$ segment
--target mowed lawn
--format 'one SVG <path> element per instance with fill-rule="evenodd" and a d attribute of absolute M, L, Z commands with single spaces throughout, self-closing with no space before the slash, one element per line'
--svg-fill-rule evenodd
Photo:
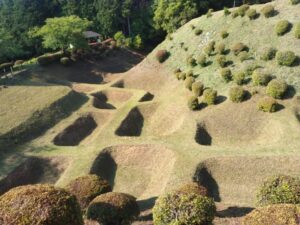
<path fill-rule="evenodd" d="M 34 112 L 41 110 L 47 107 L 59 99 L 68 94 L 71 90 L 70 88 L 61 86 L 47 86 L 45 89 L 45 86 L 10 86 L 7 88 L 2 88 L 0 91 L 0 103 L 1 101 L 0 110 L 0 135 L 5 133 L 9 131 L 13 128 L 19 125 L 31 117 Z"/>

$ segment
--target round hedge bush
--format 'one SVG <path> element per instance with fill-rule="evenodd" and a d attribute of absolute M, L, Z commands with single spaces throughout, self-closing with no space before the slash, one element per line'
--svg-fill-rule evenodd
<path fill-rule="evenodd" d="M 258 18 L 259 15 L 255 9 L 250 9 L 246 12 L 248 13 L 246 13 L 250 20 L 256 20 L 254 19 Z"/>
<path fill-rule="evenodd" d="M 158 61 L 158 62 L 162 63 L 167 60 L 169 56 L 169 52 L 166 50 L 158 50 L 156 54 L 156 58 Z"/>
<path fill-rule="evenodd" d="M 190 76 L 186 78 L 185 83 L 185 87 L 190 90 L 192 90 L 192 85 L 195 81 L 196 80 L 192 77 Z"/>
<path fill-rule="evenodd" d="M 277 50 L 275 48 L 271 47 L 266 47 L 268 48 L 264 48 L 261 53 L 261 57 L 260 58 L 265 61 L 271 60 L 275 58 Z"/>
<path fill-rule="evenodd" d="M 202 34 L 203 32 L 203 30 L 201 29 L 196 29 L 195 31 L 195 35 L 197 35 L 197 36 Z"/>
<path fill-rule="evenodd" d="M 224 68 L 220 69 L 220 74 L 223 80 L 228 83 L 229 82 L 232 80 L 232 73 L 230 69 L 228 68 Z"/>
<path fill-rule="evenodd" d="M 295 62 L 297 57 L 296 56 L 294 52 L 290 51 L 286 51 L 284 52 L 277 52 L 276 55 L 276 59 L 278 64 L 284 66 L 292 66 L 294 62 Z"/>
<path fill-rule="evenodd" d="M 258 104 L 258 108 L 260 111 L 272 113 L 272 112 L 276 112 L 277 108 L 277 103 L 275 99 L 271 97 L 267 96 L 259 100 Z"/>
<path fill-rule="evenodd" d="M 192 55 L 190 56 L 188 56 L 187 59 L 187 63 L 189 66 L 193 67 L 197 65 L 196 60 Z"/>
<path fill-rule="evenodd" d="M 185 80 L 187 76 L 186 73 L 182 72 L 179 74 L 179 80 Z"/>
<path fill-rule="evenodd" d="M 211 224 L 215 216 L 216 208 L 214 201 L 210 198 L 192 193 L 188 194 L 181 194 L 175 192 L 171 193 L 168 193 L 159 197 L 156 201 L 155 205 L 152 211 L 153 213 L 153 220 L 155 225 L 177 224 L 200 225 L 204 225 Z"/>
<path fill-rule="evenodd" d="M 205 89 L 203 93 L 203 102 L 207 104 L 208 105 L 212 105 L 216 103 L 217 97 L 217 91 L 212 89 L 213 88 L 207 88 L 209 89 Z"/>
<path fill-rule="evenodd" d="M 208 56 L 212 55 L 215 50 L 215 41 L 211 41 L 204 49 L 204 51 Z"/>
<path fill-rule="evenodd" d="M 249 59 L 250 59 L 250 57 L 248 53 L 249 52 L 243 51 L 241 52 L 240 52 L 238 56 L 241 62 L 243 62 Z"/>
<path fill-rule="evenodd" d="M 198 56 L 197 59 L 197 65 L 198 63 L 201 67 L 205 67 L 207 63 L 207 59 L 205 55 L 203 54 L 202 54 Z"/>
<path fill-rule="evenodd" d="M 223 55 L 218 55 L 216 59 L 217 62 L 221 68 L 222 68 L 226 67 L 227 63 L 227 60 L 225 56 Z"/>
<path fill-rule="evenodd" d="M 272 78 L 270 74 L 264 72 L 259 70 L 255 70 L 252 75 L 252 80 L 254 85 L 259 86 L 259 85 L 261 86 L 265 86 L 270 82 Z"/>
<path fill-rule="evenodd" d="M 68 66 L 71 62 L 71 60 L 67 57 L 63 57 L 60 59 L 60 63 L 65 66 Z"/>
<path fill-rule="evenodd" d="M 244 72 L 240 71 L 233 74 L 233 79 L 235 83 L 239 85 L 243 85 L 245 83 L 246 75 Z"/>
<path fill-rule="evenodd" d="M 294 34 L 296 38 L 300 39 L 300 23 L 297 23 L 294 27 Z"/>
<path fill-rule="evenodd" d="M 1 224 L 12 225 L 31 225 L 35 224 L 46 225 L 83 225 L 81 210 L 75 196 L 62 189 L 55 188 L 49 185 L 28 185 L 14 188 L 0 196 L 0 220 Z"/>
<path fill-rule="evenodd" d="M 277 204 L 284 204 L 282 203 L 290 204 L 300 204 L 300 179 L 295 177 L 284 175 L 280 175 L 269 178 L 265 181 L 260 188 L 257 196 L 257 200 L 258 204 L 264 206 L 264 205 Z"/>
<path fill-rule="evenodd" d="M 97 196 L 112 191 L 112 189 L 108 182 L 105 180 L 96 175 L 88 175 L 80 177 L 79 177 L 73 180 L 68 184 L 66 188 L 71 194 L 75 195 L 82 209 L 85 209 L 92 200 Z"/>
<path fill-rule="evenodd" d="M 236 18 L 240 15 L 239 14 L 237 10 L 234 10 L 231 14 L 232 18 Z"/>
<path fill-rule="evenodd" d="M 138 216 L 140 211 L 135 198 L 130 195 L 122 193 L 111 192 L 100 195 L 93 200 L 90 204 L 87 211 L 87 219 L 89 219 L 97 221 L 101 224 L 116 224 L 129 225 Z"/>
<path fill-rule="evenodd" d="M 223 39 L 227 38 L 229 35 L 229 33 L 225 30 L 221 31 L 221 34 L 220 34 L 222 38 Z"/>
<path fill-rule="evenodd" d="M 239 42 L 239 43 L 234 44 L 231 49 L 236 56 L 239 55 L 240 52 L 244 51 L 248 51 L 250 49 L 244 44 Z"/>
<path fill-rule="evenodd" d="M 241 17 L 245 16 L 246 12 L 250 9 L 250 6 L 246 4 L 245 4 L 241 6 L 237 9 L 237 11 L 240 17 L 241 15 Z"/>
<path fill-rule="evenodd" d="M 280 36 L 284 35 L 285 34 L 289 31 L 291 27 L 291 23 L 289 21 L 285 20 L 283 20 L 279 21 L 276 25 L 275 30 L 277 35 Z"/>
<path fill-rule="evenodd" d="M 294 5 L 298 5 L 296 4 L 300 3 L 300 0 L 289 0 L 290 4 Z"/>
<path fill-rule="evenodd" d="M 231 101 L 235 103 L 239 103 L 243 101 L 245 98 L 246 94 L 245 90 L 241 87 L 239 86 L 235 86 L 237 87 L 232 87 L 229 92 L 229 97 Z"/>
<path fill-rule="evenodd" d="M 270 5 L 268 5 L 264 6 L 261 10 L 261 13 L 267 18 L 271 17 L 275 15 L 275 10 L 274 6 Z"/>
<path fill-rule="evenodd" d="M 225 44 L 223 43 L 219 43 L 216 47 L 216 52 L 219 54 L 225 54 L 226 53 Z"/>
<path fill-rule="evenodd" d="M 227 16 L 231 14 L 230 10 L 226 7 L 224 7 L 224 16 Z"/>
<path fill-rule="evenodd" d="M 287 90 L 288 86 L 285 81 L 277 79 L 273 79 L 273 80 L 269 82 L 267 86 L 266 93 L 270 96 L 276 99 L 282 99 Z"/>
<path fill-rule="evenodd" d="M 204 86 L 200 81 L 196 81 L 198 82 L 194 82 L 192 85 L 192 90 L 193 94 L 197 97 L 201 96 L 203 94 Z"/>
<path fill-rule="evenodd" d="M 286 204 L 280 204 L 276 205 L 272 205 L 264 207 L 258 208 L 254 210 L 243 218 L 243 225 L 275 225 L 299 225 L 300 211 L 300 205 Z"/>
<path fill-rule="evenodd" d="M 208 198 L 208 190 L 204 187 L 200 185 L 195 182 L 191 182 L 183 185 L 174 191 L 180 194 L 194 194 L 203 196 L 207 196 Z"/>
<path fill-rule="evenodd" d="M 199 102 L 197 97 L 195 96 L 191 96 L 188 100 L 188 106 L 190 110 L 194 110 L 198 109 L 199 105 Z"/>

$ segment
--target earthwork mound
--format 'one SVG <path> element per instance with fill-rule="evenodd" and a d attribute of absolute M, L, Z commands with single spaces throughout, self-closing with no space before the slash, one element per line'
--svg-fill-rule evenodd
<path fill-rule="evenodd" d="M 31 184 L 42 183 L 49 183 L 54 184 L 58 180 L 60 176 L 66 168 L 67 164 L 66 160 L 59 158 L 43 158 L 31 157 L 17 167 L 10 173 L 4 178 L 0 182 L 0 195 L 4 193 L 14 187 Z"/>
<path fill-rule="evenodd" d="M 121 136 L 139 136 L 141 135 L 144 124 L 144 117 L 137 106 L 130 111 L 126 117 L 121 123 L 121 124 L 117 130 L 115 132 L 116 135 Z"/>
<path fill-rule="evenodd" d="M 78 145 L 81 141 L 91 134 L 93 131 L 97 126 L 97 124 L 94 119 L 92 115 L 88 114 L 79 118 L 71 125 L 64 130 L 55 137 L 53 141 L 54 144 L 60 146 L 74 146 Z"/>
<path fill-rule="evenodd" d="M 108 180 L 113 187 L 113 191 L 121 192 L 125 192 L 141 198 L 147 198 L 159 195 L 164 191 L 176 160 L 174 153 L 170 150 L 162 146 L 154 145 L 123 145 L 105 148 L 95 160 L 91 168 L 90 173 L 98 175 Z"/>

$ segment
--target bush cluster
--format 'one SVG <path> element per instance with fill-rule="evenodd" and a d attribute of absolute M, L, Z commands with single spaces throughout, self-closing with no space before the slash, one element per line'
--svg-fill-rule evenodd
<path fill-rule="evenodd" d="M 207 60 L 206 55 L 202 54 L 197 57 L 197 62 L 200 66 L 205 67 L 207 63 Z"/>
<path fill-rule="evenodd" d="M 199 105 L 199 102 L 197 97 L 195 96 L 191 96 L 188 100 L 188 106 L 190 110 L 194 110 L 198 109 Z"/>
<path fill-rule="evenodd" d="M 223 55 L 218 55 L 216 59 L 217 62 L 221 68 L 223 68 L 227 66 L 227 60 L 225 56 Z"/>
<path fill-rule="evenodd" d="M 249 10 L 250 6 L 246 4 L 245 4 L 241 6 L 237 9 L 238 15 L 242 17 L 245 16 L 246 12 Z"/>
<path fill-rule="evenodd" d="M 158 50 L 156 54 L 156 59 L 161 63 L 162 63 L 167 60 L 169 56 L 169 52 L 166 50 Z"/>
<path fill-rule="evenodd" d="M 63 189 L 56 188 L 50 185 L 29 185 L 17 187 L 12 189 L 0 196 L 0 220 L 1 224 L 22 225 L 44 224 L 67 225 L 83 225 L 82 214 L 78 203 L 75 196 L 72 195 Z"/>
<path fill-rule="evenodd" d="M 159 197 L 157 200 L 153 209 L 153 219 L 155 225 L 176 224 L 202 225 L 211 224 L 214 218 L 216 210 L 216 206 L 212 199 L 207 197 L 191 193 L 185 194 L 181 194 L 175 192 L 169 193 Z"/>
<path fill-rule="evenodd" d="M 300 39 L 300 23 L 296 23 L 298 24 L 295 24 L 294 29 L 294 34 L 296 38 Z"/>
<path fill-rule="evenodd" d="M 69 183 L 66 188 L 71 194 L 75 195 L 82 209 L 85 209 L 92 200 L 97 196 L 112 191 L 111 187 L 107 181 L 101 178 L 96 175 L 88 175 L 77 178 Z"/>
<path fill-rule="evenodd" d="M 239 71 L 233 74 L 233 79 L 235 83 L 239 85 L 243 85 L 245 83 L 246 75 L 243 71 Z"/>
<path fill-rule="evenodd" d="M 242 102 L 245 98 L 246 93 L 244 89 L 240 86 L 235 86 L 237 87 L 232 87 L 229 92 L 229 97 L 232 102 L 238 103 Z"/>
<path fill-rule="evenodd" d="M 259 15 L 255 9 L 249 9 L 247 12 L 247 16 L 248 16 L 250 20 L 254 20 L 254 19 L 258 18 Z"/>
<path fill-rule="evenodd" d="M 221 31 L 221 35 L 222 39 L 224 39 L 228 37 L 229 35 L 229 34 L 226 30 L 222 30 L 224 31 Z"/>
<path fill-rule="evenodd" d="M 198 82 L 194 82 L 192 85 L 192 91 L 194 95 L 195 96 L 197 97 L 202 95 L 203 94 L 204 86 L 200 81 L 196 81 Z"/>
<path fill-rule="evenodd" d="M 241 43 L 237 43 L 233 45 L 231 50 L 232 50 L 235 55 L 237 56 L 240 52 L 244 51 L 248 51 L 249 49 L 245 44 Z"/>
<path fill-rule="evenodd" d="M 260 70 L 255 70 L 252 75 L 252 80 L 254 85 L 259 86 L 259 85 L 264 86 L 265 86 L 269 83 L 272 78 L 271 75 Z"/>
<path fill-rule="evenodd" d="M 274 6 L 270 5 L 267 5 L 263 7 L 261 11 L 262 14 L 267 18 L 271 17 L 275 15 L 275 10 Z"/>
<path fill-rule="evenodd" d="M 227 16 L 231 14 L 230 10 L 226 7 L 224 7 L 224 15 Z"/>
<path fill-rule="evenodd" d="M 87 211 L 87 218 L 93 220 L 97 221 L 101 224 L 118 224 L 129 225 L 138 216 L 140 211 L 135 198 L 131 195 L 120 193 L 111 192 L 100 195 L 93 200 L 90 204 Z"/>
<path fill-rule="evenodd" d="M 287 31 L 288 33 L 291 27 L 291 23 L 289 21 L 285 20 L 282 20 L 278 22 L 275 27 L 276 34 L 279 36 L 281 36 L 287 33 Z"/>
<path fill-rule="evenodd" d="M 271 97 L 267 96 L 259 100 L 258 104 L 258 108 L 260 111 L 272 113 L 272 112 L 276 112 L 277 108 L 277 103 L 275 99 Z"/>
<path fill-rule="evenodd" d="M 289 0 L 292 5 L 296 5 L 296 4 L 300 3 L 300 0 Z"/>
<path fill-rule="evenodd" d="M 285 51 L 283 52 L 277 52 L 276 55 L 276 59 L 278 64 L 284 66 L 292 66 L 294 62 L 295 62 L 297 57 L 296 56 L 294 52 L 290 51 Z"/>
<path fill-rule="evenodd" d="M 224 68 L 220 69 L 220 74 L 223 80 L 228 83 L 229 82 L 232 80 L 232 73 L 230 69 L 228 68 Z"/>
<path fill-rule="evenodd" d="M 215 50 L 215 41 L 211 41 L 204 49 L 204 51 L 209 57 Z"/>
<path fill-rule="evenodd" d="M 195 80 L 192 76 L 188 76 L 185 81 L 185 87 L 190 90 L 192 90 L 192 85 L 195 81 Z"/>
<path fill-rule="evenodd" d="M 280 204 L 276 205 L 271 205 L 264 207 L 258 208 L 254 210 L 243 218 L 243 225 L 269 225 L 273 224 L 280 225 L 297 225 L 299 224 L 300 212 L 300 207 L 299 205 L 287 204 Z"/>
<path fill-rule="evenodd" d="M 272 47 L 266 47 L 268 48 L 264 48 L 261 54 L 261 57 L 260 58 L 265 61 L 271 60 L 275 58 L 277 50 L 278 49 L 276 49 Z"/>
<path fill-rule="evenodd" d="M 257 200 L 259 205 L 282 204 L 300 204 L 300 179 L 295 177 L 284 175 L 279 175 L 270 178 L 266 180 L 260 188 L 257 196 Z"/>
<path fill-rule="evenodd" d="M 216 103 L 217 97 L 217 91 L 212 89 L 213 88 L 207 88 L 209 89 L 205 89 L 203 93 L 203 102 L 207 104 L 208 105 L 212 105 Z"/>
<path fill-rule="evenodd" d="M 197 35 L 197 36 L 202 34 L 203 32 L 203 30 L 201 29 L 196 29 L 195 31 L 195 35 Z"/>
<path fill-rule="evenodd" d="M 283 97 L 287 90 L 288 86 L 285 81 L 277 79 L 273 79 L 273 80 L 269 82 L 267 86 L 266 93 L 270 96 L 274 98 L 279 99 L 283 98 Z"/>
<path fill-rule="evenodd" d="M 59 53 L 49 54 L 47 54 L 40 56 L 37 58 L 37 62 L 42 66 L 46 66 L 54 62 L 59 62 L 59 60 L 65 55 L 61 52 L 57 52 Z"/>
<path fill-rule="evenodd" d="M 218 44 L 217 44 L 216 48 L 216 52 L 219 54 L 225 54 L 226 53 L 225 44 L 224 43 L 220 43 Z"/>

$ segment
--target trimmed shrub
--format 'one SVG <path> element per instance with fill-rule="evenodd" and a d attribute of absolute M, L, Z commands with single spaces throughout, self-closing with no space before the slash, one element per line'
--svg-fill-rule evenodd
<path fill-rule="evenodd" d="M 292 66 L 294 62 L 295 62 L 297 57 L 296 56 L 294 52 L 290 51 L 286 51 L 284 52 L 277 52 L 276 55 L 276 59 L 278 64 L 284 66 Z"/>
<path fill-rule="evenodd" d="M 224 7 L 224 15 L 227 16 L 231 14 L 230 10 L 226 7 Z"/>
<path fill-rule="evenodd" d="M 209 57 L 215 50 L 215 41 L 211 41 L 204 49 L 204 51 Z"/>
<path fill-rule="evenodd" d="M 187 77 L 185 81 L 185 86 L 187 89 L 192 90 L 192 85 L 195 81 L 196 80 L 192 77 Z"/>
<path fill-rule="evenodd" d="M 236 18 L 240 15 L 239 14 L 237 10 L 234 10 L 231 14 L 232 18 Z"/>
<path fill-rule="evenodd" d="M 207 60 L 206 55 L 202 54 L 197 57 L 197 62 L 200 66 L 205 67 L 207 63 Z"/>
<path fill-rule="evenodd" d="M 246 93 L 244 89 L 242 87 L 238 86 L 234 87 L 232 87 L 229 92 L 229 97 L 232 102 L 238 103 L 242 102 L 245 98 Z"/>
<path fill-rule="evenodd" d="M 186 75 L 187 79 L 189 77 L 194 77 L 193 71 L 191 70 L 187 72 Z"/>
<path fill-rule="evenodd" d="M 259 68 L 263 68 L 263 67 L 255 62 L 252 63 L 247 65 L 245 69 L 245 75 L 248 76 L 252 76 L 253 72 L 257 69 Z"/>
<path fill-rule="evenodd" d="M 68 57 L 64 57 L 60 59 L 60 63 L 65 66 L 68 66 L 71 62 L 71 61 Z"/>
<path fill-rule="evenodd" d="M 275 48 L 270 47 L 263 49 L 263 50 L 261 54 L 261 57 L 260 58 L 265 61 L 271 60 L 274 59 L 277 51 Z"/>
<path fill-rule="evenodd" d="M 241 6 L 237 9 L 238 15 L 242 17 L 245 16 L 246 12 L 249 10 L 250 6 L 246 4 L 245 4 Z"/>
<path fill-rule="evenodd" d="M 187 76 L 186 77 L 186 73 L 182 72 L 181 72 L 179 77 L 181 81 L 182 80 L 185 80 Z"/>
<path fill-rule="evenodd" d="M 230 69 L 228 68 L 223 68 L 220 70 L 220 74 L 223 80 L 228 83 L 229 82 L 232 80 L 232 73 Z"/>
<path fill-rule="evenodd" d="M 209 9 L 207 13 L 206 14 L 207 18 L 214 16 L 213 15 L 213 9 Z"/>
<path fill-rule="evenodd" d="M 259 100 L 258 104 L 258 108 L 260 111 L 272 113 L 272 112 L 276 112 L 277 108 L 277 102 L 274 98 L 267 96 Z"/>
<path fill-rule="evenodd" d="M 21 65 L 26 61 L 22 60 L 16 60 L 14 64 L 16 66 Z"/>
<path fill-rule="evenodd" d="M 20 224 L 24 225 L 43 224 L 68 225 L 83 225 L 81 210 L 75 196 L 62 189 L 56 188 L 50 185 L 27 185 L 14 188 L 0 196 L 0 220 L 1 224 Z"/>
<path fill-rule="evenodd" d="M 277 79 L 273 79 L 273 80 L 269 82 L 267 86 L 266 93 L 270 96 L 277 99 L 281 99 L 284 95 L 286 92 L 288 87 L 285 81 Z"/>
<path fill-rule="evenodd" d="M 38 57 L 37 60 L 38 64 L 40 64 L 42 66 L 46 66 L 54 62 L 58 61 L 63 57 L 63 53 L 59 52 L 58 53 L 50 54 L 46 54 Z"/>
<path fill-rule="evenodd" d="M 221 66 L 219 67 L 223 67 L 222 68 L 226 67 L 227 63 L 226 57 L 223 55 L 218 55 L 216 59 L 217 63 Z"/>
<path fill-rule="evenodd" d="M 192 67 L 196 66 L 197 64 L 196 63 L 196 59 L 191 55 L 192 56 L 188 56 L 187 59 L 187 64 Z"/>
<path fill-rule="evenodd" d="M 85 209 L 92 200 L 97 196 L 112 191 L 111 187 L 107 181 L 101 178 L 96 175 L 87 175 L 75 179 L 70 182 L 67 186 L 66 188 L 71 194 L 75 195 L 82 209 Z"/>
<path fill-rule="evenodd" d="M 248 13 L 246 13 L 250 20 L 256 20 L 254 19 L 258 18 L 259 15 L 255 9 L 250 9 L 246 12 Z"/>
<path fill-rule="evenodd" d="M 286 203 L 287 204 L 300 204 L 300 179 L 295 177 L 283 175 L 279 175 L 270 178 L 265 181 L 260 188 L 257 196 L 257 200 L 259 205 L 282 204 Z"/>
<path fill-rule="evenodd" d="M 212 105 L 216 103 L 217 97 L 217 91 L 210 88 L 206 89 L 205 89 L 203 93 L 203 102 L 207 104 L 208 105 Z"/>
<path fill-rule="evenodd" d="M 195 96 L 191 96 L 188 100 L 188 106 L 190 110 L 194 110 L 198 109 L 199 105 L 199 102 L 197 97 Z"/>
<path fill-rule="evenodd" d="M 158 50 L 156 54 L 156 58 L 158 61 L 158 62 L 162 63 L 167 60 L 167 59 L 169 56 L 169 54 L 167 50 Z"/>
<path fill-rule="evenodd" d="M 155 225 L 178 224 L 201 225 L 211 224 L 214 218 L 216 211 L 216 207 L 214 201 L 210 198 L 192 193 L 188 194 L 179 194 L 174 192 L 172 193 L 168 193 L 159 197 L 156 201 L 155 205 L 153 209 L 153 220 Z"/>
<path fill-rule="evenodd" d="M 279 36 L 281 36 L 287 33 L 287 31 L 288 33 L 291 27 L 291 23 L 289 21 L 285 20 L 282 20 L 278 22 L 275 27 L 276 34 Z"/>
<path fill-rule="evenodd" d="M 191 24 L 190 26 L 193 31 L 196 27 L 194 26 L 196 25 Z"/>
<path fill-rule="evenodd" d="M 267 18 L 271 17 L 275 15 L 275 11 L 274 6 L 270 5 L 268 5 L 264 6 L 261 10 L 261 13 Z"/>
<path fill-rule="evenodd" d="M 259 85 L 264 86 L 265 86 L 270 82 L 272 78 L 271 75 L 264 72 L 260 70 L 255 70 L 252 75 L 252 80 L 254 85 L 259 86 Z"/>
<path fill-rule="evenodd" d="M 177 193 L 184 194 L 194 194 L 203 196 L 207 196 L 208 198 L 208 193 L 207 188 L 204 187 L 195 182 L 192 182 L 185 184 L 180 187 L 174 191 Z"/>
<path fill-rule="evenodd" d="M 219 43 L 216 47 L 216 52 L 219 54 L 225 54 L 226 50 L 225 48 L 225 44 L 223 43 Z"/>
<path fill-rule="evenodd" d="M 112 192 L 100 195 L 93 200 L 90 204 L 87 211 L 87 219 L 89 219 L 97 221 L 101 224 L 118 224 L 129 225 L 138 216 L 140 211 L 135 198 L 131 195 L 120 193 Z"/>
<path fill-rule="evenodd" d="M 243 51 L 238 55 L 241 62 L 243 62 L 251 58 L 248 53 L 249 52 Z"/>
<path fill-rule="evenodd" d="M 286 204 L 279 204 L 277 205 L 272 205 L 255 209 L 250 213 L 244 217 L 243 221 L 243 225 L 269 225 L 273 224 L 280 225 L 299 225 L 300 211 L 300 206 L 298 205 Z"/>
<path fill-rule="evenodd" d="M 194 96 L 198 97 L 202 95 L 204 89 L 204 85 L 199 81 L 195 82 L 192 84 L 192 91 L 194 95 Z"/>
<path fill-rule="evenodd" d="M 233 45 L 231 50 L 232 50 L 235 55 L 237 56 L 240 52 L 244 51 L 248 51 L 249 49 L 245 44 L 241 43 L 237 43 Z"/>
<path fill-rule="evenodd" d="M 221 33 L 222 40 L 223 39 L 224 39 L 228 37 L 229 35 L 229 33 L 225 30 L 224 29 Z"/>
<path fill-rule="evenodd" d="M 203 32 L 203 30 L 201 29 L 196 29 L 195 31 L 195 35 L 197 35 L 197 36 L 202 34 Z"/>
<path fill-rule="evenodd" d="M 245 82 L 245 80 L 246 76 L 244 72 L 240 71 L 235 73 L 234 72 L 233 78 L 234 82 L 239 85 L 243 85 Z"/>
<path fill-rule="evenodd" d="M 299 3 L 300 3 L 300 0 L 289 0 L 290 4 L 295 5 Z"/>
<path fill-rule="evenodd" d="M 296 38 L 300 39 L 300 23 L 297 23 L 294 27 L 294 34 Z"/>

